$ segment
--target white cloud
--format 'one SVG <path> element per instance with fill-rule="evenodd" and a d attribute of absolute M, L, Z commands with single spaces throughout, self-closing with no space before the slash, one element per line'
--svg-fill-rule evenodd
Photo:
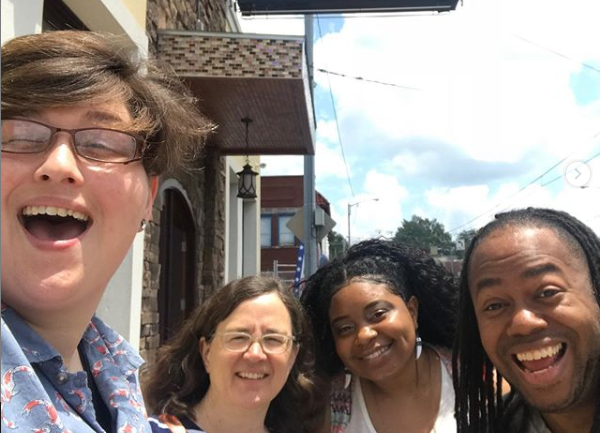
<path fill-rule="evenodd" d="M 316 166 L 318 188 L 332 203 L 339 233 L 347 230 L 347 203 L 378 196 L 381 200 L 352 207 L 352 229 L 358 238 L 396 230 L 403 219 L 416 214 L 441 221 L 449 230 L 472 220 L 465 228 L 482 226 L 495 213 L 512 207 L 543 206 L 567 210 L 600 232 L 600 156 L 590 162 L 593 185 L 585 189 L 570 187 L 561 176 L 569 162 L 588 159 L 600 151 L 600 72 L 600 52 L 598 48 L 600 4 L 597 0 L 573 0 L 567 4 L 542 0 L 480 0 L 467 2 L 449 14 L 386 18 L 348 17 L 339 31 L 325 35 L 315 43 L 315 67 L 412 88 L 408 89 L 316 73 L 317 93 L 321 105 L 328 103 L 331 84 L 349 172 L 357 195 L 351 200 L 331 106 L 319 106 Z M 301 163 L 279 163 L 274 169 L 303 171 Z M 291 20 L 285 19 L 280 29 L 291 32 Z M 273 19 L 260 33 L 274 32 Z M 296 25 L 304 31 L 301 19 Z"/>

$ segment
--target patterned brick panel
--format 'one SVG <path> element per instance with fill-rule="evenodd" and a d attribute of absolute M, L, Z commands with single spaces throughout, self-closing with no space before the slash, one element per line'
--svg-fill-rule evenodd
<path fill-rule="evenodd" d="M 190 77 L 249 77 L 272 78 L 302 78 L 303 54 L 303 40 L 299 38 L 294 39 L 266 38 L 249 38 L 233 37 L 229 34 L 189 32 L 159 32 L 158 45 L 158 52 L 161 59 L 172 66 L 179 75 Z"/>

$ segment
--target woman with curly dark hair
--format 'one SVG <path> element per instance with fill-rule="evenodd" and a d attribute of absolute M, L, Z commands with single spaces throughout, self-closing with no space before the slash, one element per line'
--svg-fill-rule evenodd
<path fill-rule="evenodd" d="M 422 251 L 388 241 L 376 239 L 362 242 L 352 247 L 344 258 L 335 260 L 320 269 L 307 281 L 301 300 L 311 318 L 316 346 L 316 355 L 320 376 L 331 383 L 331 417 L 322 428 L 322 432 L 349 433 L 403 433 L 455 432 L 454 397 L 450 375 L 450 351 L 454 334 L 457 292 L 453 276 Z"/>
<path fill-rule="evenodd" d="M 311 422 L 314 404 L 317 400 L 312 370 L 313 362 L 309 329 L 298 302 L 276 279 L 253 276 L 232 281 L 214 294 L 197 309 L 175 337 L 159 350 L 157 361 L 144 374 L 146 404 L 150 411 L 159 415 L 150 419 L 153 432 L 266 433 L 298 433 L 312 431 Z"/>

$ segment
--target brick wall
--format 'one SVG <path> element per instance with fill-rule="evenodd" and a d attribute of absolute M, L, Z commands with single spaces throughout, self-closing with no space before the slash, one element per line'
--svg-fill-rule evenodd
<path fill-rule="evenodd" d="M 222 285 L 224 280 L 225 254 L 224 248 L 225 236 L 225 159 L 212 149 L 210 144 L 194 164 L 195 170 L 176 173 L 172 176 L 183 188 L 190 201 L 197 235 L 196 297 L 198 304 L 216 289 Z M 150 363 L 154 362 L 156 351 L 160 342 L 159 330 L 158 293 L 160 282 L 160 226 L 162 206 L 162 199 L 158 196 L 153 209 L 153 221 L 148 224 L 145 235 L 145 255 L 144 264 L 140 354 Z M 155 52 L 157 29 L 169 29 L 194 30 L 196 25 L 196 0 L 148 0 L 147 30 L 150 41 L 150 50 Z M 201 12 L 204 28 L 214 31 L 225 31 L 225 0 L 201 0 Z M 162 178 L 161 183 L 168 179 Z"/>

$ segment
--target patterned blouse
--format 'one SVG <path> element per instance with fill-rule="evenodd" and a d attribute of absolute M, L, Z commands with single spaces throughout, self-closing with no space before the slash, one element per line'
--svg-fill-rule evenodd
<path fill-rule="evenodd" d="M 3 304 L 1 316 L 1 368 L 2 382 L 1 387 L 2 431 L 45 433 L 80 433 L 105 432 L 99 421 L 92 400 L 93 391 L 102 398 L 104 408 L 113 433 L 150 433 L 150 427 L 147 421 L 136 373 L 143 361 L 126 341 L 97 317 L 92 318 L 80 344 L 80 352 L 83 356 L 83 361 L 90 366 L 90 374 L 84 371 L 71 373 L 66 370 L 61 355 L 29 326 L 18 313 Z M 92 377 L 96 386 L 89 387 L 88 377 Z"/>

